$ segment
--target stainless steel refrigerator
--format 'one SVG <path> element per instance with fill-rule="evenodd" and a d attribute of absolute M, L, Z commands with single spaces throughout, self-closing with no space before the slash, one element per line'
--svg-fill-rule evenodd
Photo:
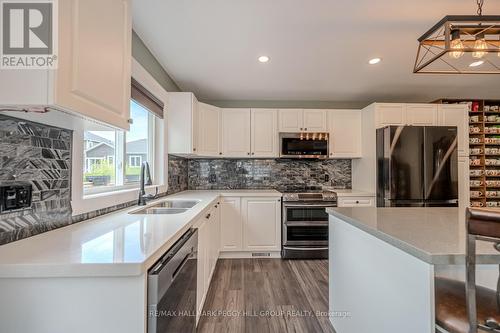
<path fill-rule="evenodd" d="M 377 207 L 409 206 L 422 207 L 458 206 L 458 175 L 457 128 L 446 126 L 388 126 L 377 130 Z"/>

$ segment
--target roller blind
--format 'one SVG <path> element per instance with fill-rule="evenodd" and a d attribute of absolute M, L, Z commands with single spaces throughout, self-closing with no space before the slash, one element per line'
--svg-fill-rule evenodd
<path fill-rule="evenodd" d="M 161 100 L 156 97 L 138 82 L 133 78 L 131 80 L 131 97 L 134 101 L 147 109 L 151 112 L 156 116 L 163 119 L 163 114 L 164 104 Z"/>

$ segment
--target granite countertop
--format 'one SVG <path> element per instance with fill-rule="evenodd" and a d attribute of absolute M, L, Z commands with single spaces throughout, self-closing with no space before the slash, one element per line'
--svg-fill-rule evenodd
<path fill-rule="evenodd" d="M 331 215 L 336 217 L 428 263 L 433 264 L 453 265 L 465 263 L 465 244 L 466 240 L 465 219 L 465 213 L 463 208 L 409 208 L 404 207 L 390 208 L 359 207 L 351 208 L 328 208 L 327 212 Z M 477 263 L 482 264 L 500 264 L 500 252 L 496 251 L 491 243 L 477 242 Z"/>
<path fill-rule="evenodd" d="M 155 215 L 129 214 L 129 212 L 137 210 L 136 206 L 98 217 L 8 244 L 0 246 L 0 278 L 113 276 L 141 276 L 164 253 L 216 203 L 220 196 L 258 196 L 281 197 L 282 193 L 272 190 L 215 190 L 213 191 L 185 191 L 159 199 L 148 204 L 148 206 L 167 199 L 201 200 L 196 206 L 184 213 L 171 215 Z"/>

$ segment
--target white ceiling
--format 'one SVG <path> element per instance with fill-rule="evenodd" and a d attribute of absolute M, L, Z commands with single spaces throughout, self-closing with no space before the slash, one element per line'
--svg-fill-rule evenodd
<path fill-rule="evenodd" d="M 446 14 L 476 14 L 475 1 L 470 0 L 253 0 L 133 0 L 133 28 L 182 90 L 194 92 L 201 100 L 256 100 L 328 101 L 345 102 L 402 101 L 425 102 L 442 97 L 500 98 L 500 75 L 432 75 L 412 73 L 417 47 L 417 38 Z M 500 14 L 500 0 L 485 0 L 484 14 Z M 376 56 L 384 58 L 379 65 L 369 66 L 367 60 Z M 266 65 L 257 61 L 258 55 L 267 55 L 272 59 Z"/>

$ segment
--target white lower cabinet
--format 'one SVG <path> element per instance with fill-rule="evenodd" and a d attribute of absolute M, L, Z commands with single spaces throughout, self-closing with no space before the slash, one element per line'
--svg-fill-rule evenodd
<path fill-rule="evenodd" d="M 281 210 L 280 199 L 270 198 L 259 198 L 242 198 L 243 234 L 243 245 L 245 250 L 258 251 L 267 251 L 280 250 L 281 246 L 280 223 Z"/>
<path fill-rule="evenodd" d="M 338 207 L 374 207 L 376 206 L 375 201 L 375 197 L 338 197 Z"/>
<path fill-rule="evenodd" d="M 198 221 L 198 228 L 197 279 L 197 320 L 198 322 L 203 307 L 219 254 L 220 246 L 220 230 L 219 207 L 218 202 L 209 212 Z"/>
<path fill-rule="evenodd" d="M 241 251 L 243 248 L 243 242 L 242 238 L 243 234 L 242 226 L 241 205 L 241 197 L 223 197 L 221 200 L 220 210 L 221 232 L 221 251 Z"/>

